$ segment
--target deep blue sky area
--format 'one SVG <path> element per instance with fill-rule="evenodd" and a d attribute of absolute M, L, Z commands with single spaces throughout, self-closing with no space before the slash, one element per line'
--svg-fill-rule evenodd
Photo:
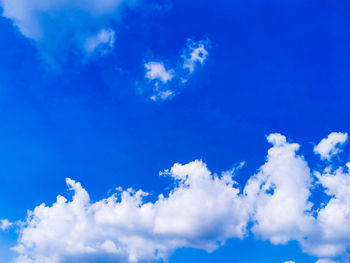
<path fill-rule="evenodd" d="M 42 203 L 52 204 L 58 194 L 70 197 L 65 182 L 66 176 L 79 181 L 88 191 L 93 201 L 103 198 L 117 186 L 140 188 L 155 195 L 168 190 L 173 181 L 158 175 L 159 171 L 169 168 L 176 162 L 185 163 L 201 158 L 214 173 L 228 170 L 243 160 L 247 164 L 238 174 L 236 179 L 243 185 L 265 161 L 268 145 L 265 136 L 272 132 L 278 132 L 301 145 L 301 152 L 312 168 L 316 159 L 312 152 L 313 145 L 333 131 L 349 131 L 350 106 L 350 1 L 303 0 L 283 1 L 272 0 L 198 1 L 158 1 L 164 8 L 159 11 L 142 6 L 126 12 L 120 21 L 110 22 L 116 33 L 116 42 L 113 50 L 109 55 L 83 60 L 79 53 L 58 51 L 54 55 L 60 60 L 55 68 L 48 66 L 42 58 L 40 47 L 36 42 L 22 35 L 8 18 L 0 18 L 0 173 L 0 218 L 7 218 L 13 221 L 25 218 L 27 211 Z M 210 43 L 208 59 L 179 90 L 177 96 L 167 101 L 151 101 L 137 90 L 145 75 L 144 63 L 151 60 L 160 60 L 170 64 L 177 60 L 189 37 L 197 40 L 208 39 Z M 221 248 L 210 254 L 200 250 L 188 249 L 176 250 L 169 262 L 241 262 L 282 263 L 287 260 L 303 263 L 315 262 L 316 258 L 303 254 L 297 243 L 277 246 L 250 237 L 244 241 L 236 239 L 230 240 Z M 8 262 L 13 255 L 8 248 L 16 244 L 16 232 L 7 231 L 0 234 L 0 262 Z M 341 157 L 349 160 L 349 155 L 345 150 Z"/>

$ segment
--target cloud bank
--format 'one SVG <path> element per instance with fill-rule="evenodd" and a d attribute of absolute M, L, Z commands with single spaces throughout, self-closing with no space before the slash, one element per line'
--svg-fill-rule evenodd
<path fill-rule="evenodd" d="M 210 173 L 205 164 L 199 160 L 185 165 L 176 164 L 167 172 L 178 184 L 167 197 L 160 195 L 157 201 L 153 203 L 143 201 L 147 194 L 140 190 L 136 191 L 132 189 L 122 190 L 112 196 L 92 204 L 86 190 L 78 183 L 70 179 L 66 181 L 68 186 L 75 194 L 70 202 L 60 195 L 52 206 L 39 205 L 29 214 L 21 233 L 18 245 L 14 248 L 20 255 L 16 262 L 64 262 L 69 258 L 78 257 L 77 262 L 87 255 L 98 257 L 102 260 L 110 259 L 133 262 L 144 260 L 166 259 L 173 250 L 182 247 L 192 247 L 212 251 L 231 237 L 243 237 L 248 219 L 248 211 L 232 178 L 232 174 L 226 174 L 220 178 Z"/>
<path fill-rule="evenodd" d="M 282 134 L 271 134 L 266 138 L 272 146 L 268 151 L 266 161 L 242 188 L 233 178 L 238 168 L 218 174 L 211 173 L 203 161 L 194 161 L 187 164 L 174 164 L 172 168 L 160 174 L 167 175 L 176 183 L 169 193 L 159 195 L 154 202 L 147 201 L 148 193 L 138 190 L 118 188 L 115 194 L 97 202 L 91 202 L 88 192 L 77 182 L 68 178 L 66 181 L 69 188 L 74 194 L 72 200 L 68 200 L 59 194 L 55 203 L 50 206 L 43 204 L 30 211 L 26 220 L 19 224 L 20 232 L 17 245 L 13 248 L 18 254 L 17 263 L 99 262 L 130 262 L 166 260 L 176 248 L 187 247 L 201 249 L 210 252 L 218 248 L 231 238 L 244 238 L 251 233 L 257 238 L 269 241 L 273 244 L 285 244 L 291 241 L 297 241 L 304 252 L 319 258 L 318 262 L 339 262 L 340 258 L 347 259 L 350 246 L 350 163 L 340 167 L 330 165 L 321 170 L 312 170 L 302 155 L 298 154 L 300 146 L 296 143 L 290 143 Z M 315 191 L 320 191 L 327 197 L 319 207 L 312 202 L 312 196 Z"/>

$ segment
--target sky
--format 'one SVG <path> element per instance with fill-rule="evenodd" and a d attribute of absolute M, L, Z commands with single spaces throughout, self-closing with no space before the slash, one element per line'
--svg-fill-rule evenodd
<path fill-rule="evenodd" d="M 350 108 L 350 5 L 349 1 L 305 0 L 239 0 L 203 1 L 171 0 L 0 0 L 0 124 L 0 263 L 78 263 L 142 262 L 303 263 L 347 263 L 350 257 L 350 149 L 348 143 Z"/>

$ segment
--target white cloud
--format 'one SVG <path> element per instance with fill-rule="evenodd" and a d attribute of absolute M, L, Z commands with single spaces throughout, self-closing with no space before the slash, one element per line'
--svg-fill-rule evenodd
<path fill-rule="evenodd" d="M 253 206 L 252 217 L 254 224 L 252 230 L 254 234 L 270 241 L 274 244 L 284 244 L 291 240 L 300 240 L 309 231 L 313 223 L 313 218 L 308 212 L 312 205 L 308 200 L 310 196 L 311 176 L 309 167 L 302 157 L 295 153 L 299 149 L 299 145 L 294 143 L 287 143 L 285 137 L 279 134 L 271 134 L 266 138 L 274 145 L 268 152 L 267 161 L 260 169 L 258 173 L 249 180 L 244 190 L 246 196 L 249 203 Z"/>
<path fill-rule="evenodd" d="M 339 263 L 339 261 L 335 261 L 330 259 L 320 259 L 315 262 L 316 263 Z"/>
<path fill-rule="evenodd" d="M 304 246 L 307 251 L 320 257 L 328 257 L 330 258 L 344 255 L 350 246 L 350 172 L 349 174 L 350 163 L 347 163 L 346 168 L 340 167 L 333 171 L 329 168 L 327 168 L 322 172 L 316 172 L 315 174 L 319 182 L 325 190 L 324 191 L 330 198 L 326 204 L 318 210 L 317 217 L 317 235 L 304 242 Z"/>
<path fill-rule="evenodd" d="M 76 259 L 76 262 L 81 262 L 82 258 L 87 255 L 92 258 L 103 260 L 109 259 L 133 262 L 140 260 L 154 260 L 160 258 L 165 258 L 175 249 L 181 247 L 191 247 L 212 251 L 229 238 L 238 237 L 243 237 L 248 219 L 248 212 L 231 175 L 226 174 L 221 177 L 211 173 L 202 161 L 196 161 L 185 165 L 175 164 L 170 171 L 165 172 L 177 182 L 177 186 L 170 192 L 168 196 L 160 195 L 155 203 L 145 202 L 146 193 L 129 189 L 95 203 L 91 202 L 87 191 L 82 188 L 80 184 L 68 178 L 66 183 L 74 192 L 73 201 L 67 201 L 63 196 L 58 196 L 56 201 L 52 206 L 40 205 L 30 212 L 26 222 L 22 228 L 18 244 L 14 249 L 19 255 L 16 262 L 21 263 L 27 262 L 50 263 L 63 262 L 68 259 Z"/>
<path fill-rule="evenodd" d="M 176 183 L 170 193 L 159 195 L 154 202 L 147 202 L 147 193 L 130 189 L 124 190 L 118 188 L 117 193 L 105 199 L 95 202 L 91 202 L 87 191 L 77 182 L 67 178 L 68 187 L 75 192 L 71 202 L 60 195 L 52 206 L 40 205 L 30 212 L 25 222 L 19 225 L 20 235 L 15 250 L 18 254 L 17 263 L 42 263 L 79 262 L 111 261 L 134 262 L 141 260 L 149 260 L 166 259 L 176 248 L 187 247 L 201 249 L 210 252 L 223 245 L 228 238 L 244 238 L 251 229 L 255 237 L 268 240 L 273 244 L 285 244 L 292 240 L 299 242 L 303 251 L 319 258 L 318 263 L 336 262 L 337 258 L 346 257 L 350 247 L 350 162 L 344 167 L 334 168 L 330 166 L 323 170 L 312 172 L 304 158 L 298 153 L 300 145 L 293 143 L 289 143 L 284 135 L 271 133 L 266 139 L 273 145 L 268 151 L 266 161 L 248 181 L 242 192 L 240 187 L 232 178 L 235 171 L 223 172 L 220 176 L 211 173 L 202 161 L 195 161 L 185 165 L 175 164 L 170 170 L 163 173 L 170 176 Z M 321 205 L 317 207 L 310 201 L 313 192 L 320 188 L 327 197 Z"/>
<path fill-rule="evenodd" d="M 341 151 L 338 147 L 342 145 L 347 141 L 348 137 L 348 133 L 333 132 L 329 134 L 327 138 L 323 139 L 322 139 L 320 143 L 314 147 L 314 152 L 320 155 L 321 159 L 326 160 L 330 160 L 332 156 L 336 155 L 337 154 Z"/>
<path fill-rule="evenodd" d="M 156 62 L 152 61 L 145 64 L 146 73 L 145 74 L 145 78 L 152 82 L 151 88 L 152 94 L 150 97 L 151 100 L 156 101 L 158 100 L 161 101 L 172 98 L 177 94 L 174 90 L 183 85 L 187 83 L 189 77 L 194 71 L 196 64 L 203 64 L 207 57 L 208 53 L 206 49 L 206 45 L 208 45 L 209 41 L 200 41 L 196 42 L 190 39 L 189 38 L 186 48 L 181 51 L 181 62 L 173 65 L 175 66 L 171 69 L 167 70 L 165 67 L 163 62 Z M 171 86 L 169 82 L 172 80 L 176 80 L 171 83 L 177 83 Z"/>
<path fill-rule="evenodd" d="M 183 51 L 182 57 L 184 61 L 183 66 L 184 69 L 186 69 L 192 74 L 194 71 L 196 64 L 203 64 L 205 60 L 206 60 L 208 55 L 208 51 L 206 50 L 206 46 L 208 41 L 200 41 L 196 42 L 191 39 L 189 39 L 187 44 L 187 48 Z"/>
<path fill-rule="evenodd" d="M 145 77 L 149 79 L 149 80 L 153 80 L 160 81 L 165 84 L 166 83 L 171 80 L 174 76 L 174 72 L 172 69 L 168 70 L 166 70 L 164 64 L 161 62 L 149 62 L 145 64 L 145 67 L 147 71 L 145 75 Z"/>
<path fill-rule="evenodd" d="M 169 99 L 174 96 L 174 91 L 169 89 L 165 86 L 166 83 L 170 81 L 174 78 L 174 70 L 172 69 L 166 70 L 164 63 L 160 62 L 149 62 L 145 64 L 145 66 L 146 71 L 145 76 L 151 83 L 153 91 L 151 92 L 153 93 L 150 97 L 151 100 L 156 101 L 163 101 Z"/>
<path fill-rule="evenodd" d="M 340 167 L 334 170 L 330 166 L 321 172 L 314 171 L 316 181 L 312 179 L 310 168 L 302 156 L 295 154 L 300 145 L 293 143 L 287 143 L 286 138 L 278 134 L 271 134 L 266 138 L 274 145 L 268 152 L 267 162 L 261 167 L 258 173 L 249 180 L 244 190 L 248 202 L 253 204 L 252 221 L 253 225 L 252 232 L 258 237 L 269 240 L 274 244 L 284 244 L 292 240 L 298 240 L 303 250 L 309 254 L 322 258 L 319 262 L 324 262 L 345 255 L 350 247 L 350 176 L 349 172 L 350 162 L 346 168 Z M 323 187 L 325 192 L 331 199 L 325 200 L 321 207 L 316 207 L 309 201 L 315 184 L 319 184 Z"/>
<path fill-rule="evenodd" d="M 13 226 L 13 223 L 11 222 L 7 219 L 1 219 L 0 222 L 0 229 L 5 230 L 6 230 L 12 226 Z"/>
<path fill-rule="evenodd" d="M 171 90 L 166 90 L 164 91 L 160 91 L 157 93 L 156 93 L 149 98 L 154 101 L 160 100 L 163 101 L 170 98 L 174 96 L 174 92 Z"/>
<path fill-rule="evenodd" d="M 35 41 L 42 52 L 46 54 L 61 56 L 63 51 L 67 53 L 71 48 L 76 48 L 82 52 L 90 53 L 98 46 L 102 43 L 110 45 L 114 44 L 114 34 L 112 30 L 108 29 L 111 21 L 114 21 L 124 9 L 133 7 L 138 4 L 139 0 L 106 0 L 102 1 L 96 0 L 88 0 L 84 1 L 76 0 L 34 0 L 30 1 L 24 0 L 2 0 L 0 3 L 3 9 L 3 16 L 12 20 L 14 25 L 18 28 L 23 35 Z"/>
<path fill-rule="evenodd" d="M 295 263 L 295 261 L 286 261 L 283 263 Z"/>

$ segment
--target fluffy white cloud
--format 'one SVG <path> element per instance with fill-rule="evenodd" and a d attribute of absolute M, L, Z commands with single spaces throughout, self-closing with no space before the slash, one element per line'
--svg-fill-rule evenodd
<path fill-rule="evenodd" d="M 321 172 L 314 171 L 314 180 L 308 165 L 302 156 L 295 154 L 300 145 L 293 143 L 287 143 L 285 137 L 278 134 L 271 134 L 266 138 L 274 146 L 269 150 L 266 163 L 260 168 L 259 172 L 249 180 L 244 190 L 247 197 L 247 202 L 251 203 L 253 208 L 252 217 L 252 232 L 258 237 L 269 240 L 274 244 L 286 243 L 291 240 L 299 241 L 303 250 L 309 254 L 322 258 L 319 262 L 335 262 L 334 258 L 345 256 L 350 247 L 350 176 L 349 172 L 350 162 L 344 167 L 333 169 L 331 165 Z M 311 192 L 316 184 L 322 185 L 325 194 L 329 196 L 318 208 L 310 202 Z M 327 139 L 321 140 L 325 142 L 330 138 L 332 142 L 340 140 L 334 140 L 333 133 Z M 346 134 L 343 134 L 342 142 L 346 142 Z M 332 152 L 336 151 L 333 147 L 329 147 Z M 327 143 L 333 146 L 338 143 Z"/>
<path fill-rule="evenodd" d="M 267 161 L 260 169 L 259 173 L 253 176 L 248 182 L 244 191 L 248 201 L 251 203 L 253 208 L 252 217 L 254 224 L 252 230 L 256 235 L 269 240 L 274 244 L 286 243 L 291 240 L 301 240 L 307 232 L 308 233 L 313 224 L 313 218 L 309 212 L 312 206 L 308 200 L 310 196 L 311 177 L 310 170 L 307 164 L 301 156 L 295 155 L 300 145 L 293 143 L 286 143 L 286 137 L 279 134 L 272 134 L 267 137 L 267 140 L 274 145 L 268 152 Z"/>
<path fill-rule="evenodd" d="M 185 165 L 177 164 L 163 173 L 168 175 L 176 182 L 174 188 L 167 194 L 162 194 L 153 202 L 147 202 L 147 193 L 130 189 L 124 190 L 118 188 L 117 193 L 105 199 L 95 202 L 91 202 L 87 191 L 77 182 L 67 178 L 67 184 L 74 193 L 73 199 L 69 201 L 60 195 L 52 206 L 40 205 L 30 212 L 25 222 L 19 224 L 20 234 L 17 245 L 14 249 L 18 254 L 17 263 L 101 262 L 137 262 L 141 260 L 149 260 L 166 259 L 176 248 L 187 247 L 202 249 L 209 252 L 214 250 L 230 238 L 244 238 L 250 229 L 255 237 L 267 240 L 274 244 L 284 244 L 292 240 L 298 241 L 303 251 L 319 258 L 318 263 L 335 262 L 340 258 L 347 258 L 350 245 L 350 162 L 344 167 L 335 168 L 331 165 L 322 171 L 312 172 L 304 158 L 298 152 L 300 146 L 295 143 L 289 143 L 282 134 L 270 134 L 266 139 L 273 145 L 268 151 L 266 161 L 248 181 L 242 192 L 233 178 L 234 170 L 220 175 L 212 174 L 202 161 L 195 161 Z M 316 206 L 310 201 L 313 191 L 320 189 L 328 196 L 320 206 Z"/>
<path fill-rule="evenodd" d="M 203 64 L 209 54 L 205 47 L 209 45 L 209 41 L 200 41 L 196 42 L 191 39 L 187 40 L 187 46 L 181 52 L 181 62 L 174 65 L 172 69 L 167 70 L 165 67 L 163 62 L 156 62 L 152 61 L 145 64 L 146 71 L 145 76 L 146 79 L 151 82 L 151 88 L 152 94 L 149 98 L 154 101 L 163 101 L 170 98 L 174 97 L 176 93 L 173 89 L 176 89 L 187 82 L 190 76 L 194 72 L 196 64 Z M 175 80 L 176 84 L 172 86 L 167 83 L 171 80 Z"/>
<path fill-rule="evenodd" d="M 348 133 L 333 132 L 329 134 L 327 138 L 323 139 L 322 139 L 320 143 L 314 147 L 314 152 L 320 155 L 321 159 L 326 160 L 330 160 L 332 156 L 336 155 L 337 154 L 341 151 L 338 147 L 342 145 L 347 141 L 348 137 Z"/>
<path fill-rule="evenodd" d="M 123 10 L 134 6 L 138 4 L 139 0 L 88 0 L 84 1 L 76 0 L 53 0 L 49 1 L 43 0 L 1 0 L 0 3 L 3 9 L 3 16 L 11 19 L 23 35 L 35 41 L 43 53 L 47 53 L 51 55 L 58 51 L 61 56 L 62 51 L 67 52 L 72 48 L 77 48 L 83 52 L 89 53 L 96 49 L 101 44 L 114 45 L 114 32 L 109 29 L 110 22 L 120 15 Z"/>
<path fill-rule="evenodd" d="M 211 173 L 203 162 L 197 161 L 185 165 L 175 164 L 170 171 L 166 171 L 178 184 L 167 196 L 160 195 L 154 204 L 143 200 L 147 193 L 130 189 L 123 191 L 103 200 L 92 203 L 86 190 L 77 182 L 67 178 L 67 183 L 70 189 L 74 191 L 73 199 L 69 201 L 60 195 L 52 206 L 40 205 L 30 212 L 26 221 L 22 228 L 18 244 L 14 249 L 19 255 L 16 262 L 54 263 L 68 260 L 90 262 L 85 258 L 87 254 L 92 259 L 106 260 L 110 259 L 133 262 L 140 260 L 154 260 L 160 258 L 166 258 L 170 252 L 179 247 L 191 247 L 212 251 L 229 238 L 237 237 L 242 238 L 245 233 L 246 225 L 248 221 L 248 212 L 231 173 L 225 173 L 220 177 Z"/>
<path fill-rule="evenodd" d="M 303 242 L 305 249 L 310 253 L 318 256 L 331 258 L 343 255 L 347 252 L 350 246 L 350 172 L 349 174 L 350 163 L 346 163 L 346 168 L 340 167 L 333 171 L 330 167 L 326 168 L 323 172 L 315 172 L 318 182 L 324 188 L 324 192 L 330 197 L 329 201 L 320 208 L 317 212 L 317 232 L 306 241 Z"/>

